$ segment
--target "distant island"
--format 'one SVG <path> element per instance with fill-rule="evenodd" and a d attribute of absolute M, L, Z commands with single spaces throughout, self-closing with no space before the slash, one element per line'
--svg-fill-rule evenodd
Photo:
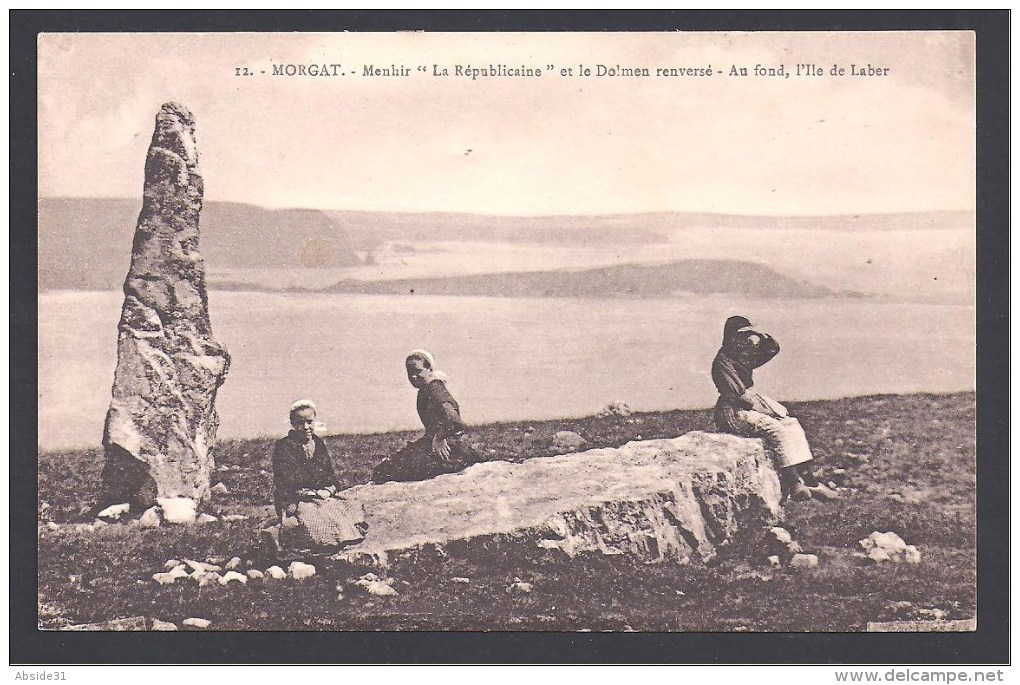
<path fill-rule="evenodd" d="M 687 293 L 702 294 L 735 293 L 745 296 L 783 298 L 860 297 L 858 293 L 836 291 L 787 277 L 761 264 L 736 260 L 691 259 L 658 264 L 632 264 L 576 270 L 492 273 L 433 278 L 414 278 L 373 281 L 345 279 L 328 288 L 326 292 L 343 293 L 405 295 L 464 295 L 494 297 L 568 297 L 589 298 L 664 297 Z"/>
<path fill-rule="evenodd" d="M 206 201 L 201 214 L 201 246 L 210 290 L 539 297 L 663 297 L 686 293 L 728 293 L 757 297 L 803 298 L 869 296 L 898 301 L 965 303 L 973 301 L 974 212 L 944 211 L 826 216 L 762 216 L 681 212 L 523 217 L 434 212 L 422 213 L 308 209 L 270 209 L 243 203 Z M 38 290 L 120 290 L 128 269 L 133 234 L 141 203 L 133 198 L 39 198 L 38 229 Z"/>

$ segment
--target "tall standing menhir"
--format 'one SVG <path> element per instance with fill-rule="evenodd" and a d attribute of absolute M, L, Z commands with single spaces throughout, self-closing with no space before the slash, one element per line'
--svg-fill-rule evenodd
<path fill-rule="evenodd" d="M 130 269 L 123 287 L 125 296 L 119 326 L 117 367 L 103 437 L 105 456 L 99 505 L 129 502 L 135 511 L 151 506 L 157 497 L 187 497 L 198 502 L 208 497 L 213 460 L 211 452 L 218 426 L 215 399 L 229 369 L 230 357 L 224 346 L 212 338 L 203 260 L 199 250 L 199 218 L 203 197 L 203 180 L 199 171 L 193 114 L 178 103 L 165 103 L 156 116 L 154 134 L 146 157 L 143 202 L 134 236 Z"/>

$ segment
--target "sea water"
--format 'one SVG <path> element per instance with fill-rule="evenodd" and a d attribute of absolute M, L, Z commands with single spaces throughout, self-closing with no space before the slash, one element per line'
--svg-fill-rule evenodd
<path fill-rule="evenodd" d="M 963 305 L 888 303 L 865 299 L 759 300 L 720 296 L 649 299 L 590 299 L 447 297 L 211 292 L 210 304 L 214 335 L 233 355 L 230 371 L 217 397 L 221 437 L 281 436 L 288 429 L 287 408 L 295 398 L 316 400 L 327 432 L 369 432 L 420 427 L 415 410 L 415 390 L 407 383 L 403 362 L 408 351 L 421 347 L 433 352 L 468 423 L 590 415 L 612 401 L 622 400 L 636 410 L 710 407 L 716 398 L 709 371 L 727 315 L 743 314 L 776 337 L 783 349 L 778 358 L 756 372 L 757 387 L 785 402 L 878 393 L 943 392 L 975 389 L 975 308 Z M 120 292 L 59 291 L 39 294 L 39 447 L 45 449 L 99 445 L 116 363 L 117 324 L 122 298 Z"/>

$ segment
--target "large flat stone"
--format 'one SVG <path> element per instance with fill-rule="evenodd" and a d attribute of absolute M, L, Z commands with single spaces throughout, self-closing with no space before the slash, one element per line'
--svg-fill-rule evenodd
<path fill-rule="evenodd" d="M 461 472 L 419 482 L 356 486 L 340 496 L 362 504 L 369 527 L 365 540 L 336 554 L 335 559 L 384 566 L 408 554 L 435 547 L 451 554 L 476 552 L 494 540 L 561 550 L 570 557 L 587 552 L 631 555 L 649 562 L 703 562 L 715 556 L 719 547 L 740 540 L 742 533 L 753 536 L 782 519 L 779 480 L 759 440 L 695 431 L 677 438 L 632 442 L 623 446 L 528 460 L 522 463 L 492 462 L 477 464 Z"/>

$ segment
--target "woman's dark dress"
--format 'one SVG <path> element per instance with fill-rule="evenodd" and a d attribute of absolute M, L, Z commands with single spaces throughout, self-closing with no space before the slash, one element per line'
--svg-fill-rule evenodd
<path fill-rule="evenodd" d="M 460 416 L 458 404 L 441 380 L 435 379 L 418 390 L 416 406 L 419 417 L 425 429 L 425 436 L 408 444 L 394 455 L 382 461 L 373 471 L 372 482 L 425 480 L 444 473 L 456 472 L 478 461 L 477 453 L 466 441 L 464 435 L 467 427 Z M 445 439 L 451 450 L 448 462 L 432 452 L 432 441 L 435 436 Z"/>
<path fill-rule="evenodd" d="M 739 327 L 728 322 L 723 344 L 712 363 L 712 378 L 720 395 L 715 408 L 715 422 L 719 430 L 739 435 L 762 438 L 766 447 L 773 456 L 778 469 L 810 462 L 812 457 L 806 436 L 798 420 L 787 415 L 785 408 L 767 396 L 754 392 L 753 370 L 765 364 L 780 352 L 779 345 L 772 337 L 764 333 L 750 332 L 759 338 L 758 344 L 750 344 L 746 336 L 739 333 Z"/>
<path fill-rule="evenodd" d="M 278 517 L 290 505 L 296 504 L 299 500 L 297 495 L 298 491 L 305 488 L 315 490 L 337 486 L 338 480 L 326 444 L 317 436 L 313 436 L 314 450 L 312 457 L 308 456 L 303 445 L 296 440 L 293 430 L 288 436 L 277 441 L 274 448 L 273 457 L 274 500 Z"/>
<path fill-rule="evenodd" d="M 755 395 L 750 401 L 743 399 L 744 394 L 754 386 L 753 377 L 753 369 L 760 367 L 776 356 L 780 350 L 778 343 L 768 334 L 758 334 L 762 340 L 755 348 L 739 349 L 739 343 L 731 340 L 724 343 L 713 361 L 711 375 L 719 394 L 715 410 L 715 422 L 721 431 L 742 434 L 741 422 L 736 419 L 736 412 L 742 409 L 760 411 L 768 414 L 767 408 L 755 405 L 758 399 Z"/>

